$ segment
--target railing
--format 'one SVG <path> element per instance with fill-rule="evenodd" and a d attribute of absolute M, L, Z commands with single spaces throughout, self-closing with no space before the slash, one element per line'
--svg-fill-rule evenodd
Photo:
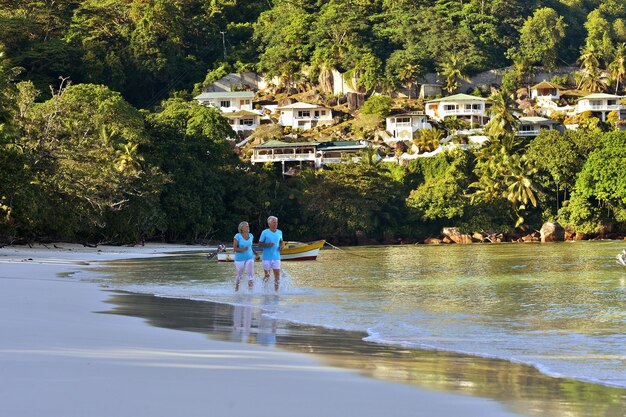
<path fill-rule="evenodd" d="M 528 130 L 518 131 L 516 132 L 516 136 L 520 136 L 524 137 L 529 136 L 538 136 L 540 132 L 540 129 L 535 129 L 537 130 Z"/>
<path fill-rule="evenodd" d="M 485 110 L 479 109 L 453 109 L 449 110 L 443 109 L 439 109 L 440 117 L 444 115 L 483 115 L 485 114 Z"/>
<path fill-rule="evenodd" d="M 251 157 L 252 162 L 259 162 L 282 161 L 315 161 L 315 156 L 313 153 L 305 154 L 293 154 L 285 154 L 263 155 L 257 155 L 253 154 L 252 159 Z"/>
<path fill-rule="evenodd" d="M 605 104 L 579 104 L 577 108 L 578 111 L 580 112 L 588 110 L 595 111 L 608 111 L 619 110 L 623 107 L 622 106 L 618 104 L 611 105 Z"/>

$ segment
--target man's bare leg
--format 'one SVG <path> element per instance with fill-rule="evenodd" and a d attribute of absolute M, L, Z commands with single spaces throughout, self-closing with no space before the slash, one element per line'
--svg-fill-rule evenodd
<path fill-rule="evenodd" d="M 279 288 L 280 273 L 280 269 L 273 269 L 275 281 L 274 283 L 275 291 L 277 292 Z"/>

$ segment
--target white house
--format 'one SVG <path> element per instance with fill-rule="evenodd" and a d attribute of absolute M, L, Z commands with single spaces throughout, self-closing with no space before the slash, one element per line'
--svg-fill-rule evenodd
<path fill-rule="evenodd" d="M 515 136 L 525 137 L 534 136 L 538 136 L 541 130 L 553 130 L 559 122 L 554 120 L 549 119 L 542 117 L 519 117 L 519 125 Z"/>
<path fill-rule="evenodd" d="M 556 101 L 560 99 L 560 92 L 563 88 L 553 83 L 548 82 L 544 80 L 544 81 L 531 87 L 530 88 L 531 99 L 540 100 L 545 100 Z"/>
<path fill-rule="evenodd" d="M 250 135 L 260 124 L 261 116 L 256 112 L 245 110 L 234 111 L 236 112 L 223 113 L 223 115 L 228 121 L 231 127 L 239 136 L 246 137 Z"/>
<path fill-rule="evenodd" d="M 332 111 L 330 108 L 323 106 L 300 102 L 295 103 L 284 106 L 276 107 L 280 112 L 279 125 L 305 130 L 310 129 L 318 125 L 330 124 L 332 121 Z"/>
<path fill-rule="evenodd" d="M 232 112 L 242 110 L 252 110 L 252 101 L 256 94 L 252 91 L 229 91 L 227 92 L 204 92 L 193 98 L 201 104 L 210 105 L 218 109 L 223 113 Z"/>
<path fill-rule="evenodd" d="M 360 153 L 365 149 L 372 146 L 370 143 L 361 141 L 342 141 L 289 143 L 276 140 L 271 140 L 263 144 L 253 147 L 251 161 L 253 164 L 270 162 L 281 164 L 283 174 L 288 173 L 291 168 L 298 167 L 301 169 L 306 166 L 318 169 L 327 164 L 340 163 L 346 157 L 356 160 L 361 158 Z"/>
<path fill-rule="evenodd" d="M 472 128 L 476 125 L 481 126 L 485 124 L 489 119 L 488 114 L 488 109 L 491 103 L 487 99 L 480 97 L 464 94 L 463 93 L 432 100 L 426 101 L 425 114 L 435 120 L 441 121 L 448 117 L 455 117 L 469 121 Z"/>
<path fill-rule="evenodd" d="M 612 111 L 615 111 L 619 113 L 623 106 L 620 103 L 621 96 L 602 93 L 594 93 L 578 99 L 576 106 L 573 112 L 577 115 L 587 111 L 591 111 L 603 121 L 605 121 L 608 113 Z"/>
<path fill-rule="evenodd" d="M 408 112 L 410 113 L 399 114 L 388 116 L 386 118 L 386 131 L 390 133 L 391 137 L 384 141 L 394 142 L 401 140 L 411 140 L 413 137 L 413 133 L 422 129 L 431 129 L 432 127 L 430 123 L 428 123 L 428 118 L 425 114 L 416 112 Z"/>

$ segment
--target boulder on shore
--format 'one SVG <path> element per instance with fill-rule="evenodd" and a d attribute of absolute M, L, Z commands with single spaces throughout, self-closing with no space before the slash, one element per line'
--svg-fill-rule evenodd
<path fill-rule="evenodd" d="M 564 241 L 565 235 L 565 230 L 559 223 L 555 222 L 547 222 L 542 225 L 540 230 L 541 242 L 549 242 Z"/>

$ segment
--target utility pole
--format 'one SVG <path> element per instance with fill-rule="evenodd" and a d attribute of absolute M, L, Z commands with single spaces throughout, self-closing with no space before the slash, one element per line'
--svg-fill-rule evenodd
<path fill-rule="evenodd" d="M 225 31 L 220 31 L 220 32 L 222 36 L 223 50 L 224 59 L 226 62 L 227 56 L 226 52 L 225 39 Z"/>

